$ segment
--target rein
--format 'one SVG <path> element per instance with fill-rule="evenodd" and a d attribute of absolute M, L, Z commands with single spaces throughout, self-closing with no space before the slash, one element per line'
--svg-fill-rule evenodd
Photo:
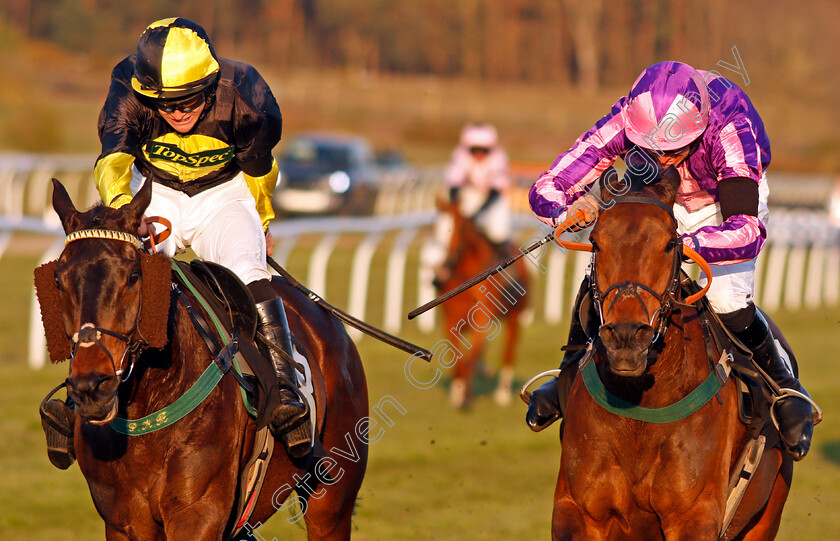
<path fill-rule="evenodd" d="M 602 292 L 597 279 L 595 253 L 593 253 L 590 271 L 592 297 L 602 323 L 604 323 L 603 303 L 607 298 L 609 294 L 615 291 L 615 296 L 607 309 L 608 314 L 616 303 L 622 297 L 632 296 L 641 304 L 649 320 L 649 325 L 655 329 L 654 341 L 666 332 L 668 323 L 668 317 L 673 310 L 680 281 L 679 277 L 682 260 L 682 243 L 678 237 L 671 241 L 670 245 L 674 252 L 671 272 L 666 290 L 660 295 L 647 286 L 636 282 L 627 281 L 611 285 L 606 290 Z M 643 204 L 654 205 L 667 212 L 676 229 L 677 223 L 673 213 L 673 209 L 657 199 L 646 197 L 626 196 L 613 199 L 615 204 Z M 643 291 L 655 298 L 660 304 L 651 316 L 638 290 Z M 658 322 L 654 324 L 658 316 Z"/>
<path fill-rule="evenodd" d="M 604 322 L 603 304 L 609 294 L 616 292 L 615 297 L 606 310 L 608 314 L 619 298 L 629 296 L 636 298 L 643 308 L 649 319 L 649 324 L 655 329 L 656 337 L 663 335 L 667 328 L 667 319 L 675 305 L 691 305 L 698 301 L 708 290 L 712 281 L 712 272 L 707 262 L 696 252 L 675 238 L 673 246 L 674 254 L 671 273 L 666 290 L 660 294 L 643 284 L 627 281 L 611 285 L 603 293 L 598 284 L 595 270 L 596 262 L 594 247 L 590 244 L 568 242 L 560 239 L 558 235 L 566 230 L 556 230 L 554 241 L 561 247 L 572 250 L 593 252 L 590 268 L 592 298 L 602 323 Z M 699 291 L 681 302 L 675 298 L 679 289 L 681 264 L 684 255 L 699 265 L 707 277 L 707 284 Z M 656 206 L 668 213 L 676 229 L 677 223 L 672 208 L 661 201 L 652 197 L 624 196 L 611 199 L 616 204 L 647 204 Z M 652 296 L 659 302 L 660 306 L 651 315 L 641 297 L 640 290 Z M 654 327 L 657 316 L 659 320 Z"/>
<path fill-rule="evenodd" d="M 241 373 L 235 357 L 236 347 L 235 336 L 228 345 L 233 347 L 224 347 L 189 389 L 171 404 L 142 418 L 133 420 L 117 417 L 110 424 L 111 428 L 119 433 L 131 436 L 143 435 L 163 428 L 181 419 L 193 410 L 206 399 L 222 378 L 232 368 L 241 380 Z M 110 360 L 116 377 L 123 383 L 130 377 L 136 360 L 146 343 L 144 339 L 134 340 L 129 336 L 107 329 L 95 326 L 91 323 L 86 323 L 74 334 L 71 362 L 79 348 L 95 345 L 103 350 Z M 138 237 L 124 232 L 101 229 L 86 229 L 73 232 L 66 237 L 65 245 L 78 240 L 89 239 L 115 240 L 128 243 L 140 251 L 145 247 Z M 100 340 L 103 333 L 125 342 L 127 346 L 118 368 L 112 354 Z M 199 300 L 210 315 L 217 330 L 221 336 L 226 337 L 223 327 L 198 293 L 185 281 L 189 289 Z M 169 230 L 159 235 L 150 234 L 149 239 L 152 249 L 168 236 Z M 167 228 L 172 229 L 167 220 L 158 217 L 146 218 L 147 226 L 152 222 L 163 223 Z M 243 401 L 250 414 L 256 416 L 256 411 L 252 409 L 242 388 Z M 138 315 L 131 333 L 132 337 L 138 330 L 138 324 L 141 311 L 138 309 Z M 125 371 L 123 365 L 127 356 L 129 357 L 128 373 L 125 378 L 120 378 Z M 183 277 L 174 261 L 171 268 Z"/>
<path fill-rule="evenodd" d="M 602 302 L 614 291 L 615 297 L 607 309 L 607 314 L 619 298 L 629 296 L 636 298 L 643 307 L 653 327 L 655 318 L 659 317 L 654 342 L 667 331 L 668 318 L 675 305 L 692 305 L 708 291 L 712 278 L 711 270 L 707 262 L 693 250 L 679 242 L 679 238 L 673 239 L 674 256 L 668 286 L 661 295 L 643 284 L 627 281 L 611 285 L 603 293 L 597 282 L 595 267 L 595 251 L 592 245 L 566 242 L 556 238 L 555 242 L 568 249 L 593 252 L 590 272 L 592 297 L 603 325 Z M 646 408 L 632 404 L 610 393 L 605 387 L 598 374 L 597 368 L 593 360 L 599 338 L 588 343 L 586 353 L 579 363 L 582 378 L 588 392 L 597 403 L 611 413 L 627 418 L 650 423 L 668 423 L 680 420 L 695 412 L 711 400 L 728 380 L 732 356 L 725 351 L 707 378 L 691 392 L 676 403 L 660 408 Z M 699 265 L 708 278 L 706 286 L 681 302 L 676 298 L 680 283 L 680 272 L 683 256 L 687 256 Z M 667 212 L 676 227 L 677 223 L 671 207 L 652 197 L 626 196 L 613 199 L 616 204 L 648 204 L 656 206 Z M 652 296 L 661 304 L 651 316 L 641 297 L 640 291 Z M 521 392 L 527 394 L 527 385 Z"/>

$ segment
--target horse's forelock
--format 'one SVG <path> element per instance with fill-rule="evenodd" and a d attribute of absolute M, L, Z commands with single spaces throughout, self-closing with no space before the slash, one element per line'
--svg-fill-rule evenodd
<path fill-rule="evenodd" d="M 76 213 L 72 218 L 65 223 L 65 232 L 69 234 L 76 231 L 88 229 L 101 229 L 128 233 L 135 236 L 138 234 L 137 226 L 134 222 L 134 216 L 122 210 L 124 207 L 117 209 L 109 207 L 100 201 L 85 211 Z"/>
<path fill-rule="evenodd" d="M 681 182 L 681 178 L 675 167 L 671 166 L 663 170 L 659 170 L 655 175 L 634 173 L 632 169 L 628 169 L 621 178 L 610 181 L 613 191 L 618 190 L 622 196 L 639 196 L 657 199 L 669 205 L 673 205 L 676 201 L 676 196 Z"/>

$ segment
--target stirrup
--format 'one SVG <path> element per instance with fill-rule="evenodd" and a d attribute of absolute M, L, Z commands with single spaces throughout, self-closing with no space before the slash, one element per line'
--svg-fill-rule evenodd
<path fill-rule="evenodd" d="M 41 425 L 46 437 L 48 458 L 55 467 L 62 470 L 68 469 L 76 460 L 74 445 L 74 429 L 71 425 L 74 421 L 74 415 L 62 400 L 53 399 L 44 402 L 40 407 Z"/>
<path fill-rule="evenodd" d="M 301 423 L 282 434 L 280 439 L 289 455 L 293 458 L 301 458 L 310 453 L 313 447 L 313 437 L 311 431 L 311 425 L 306 418 Z"/>
<path fill-rule="evenodd" d="M 558 377 L 562 370 L 559 368 L 545 371 L 536 375 L 530 379 L 520 388 L 519 395 L 521 399 L 526 405 L 530 405 L 531 392 L 527 390 L 534 382 L 541 378 L 551 376 Z"/>
<path fill-rule="evenodd" d="M 778 420 L 775 411 L 775 407 L 776 403 L 783 399 L 791 397 L 797 397 L 809 403 L 814 410 L 812 417 L 813 426 L 815 426 L 821 422 L 823 418 L 822 410 L 811 397 L 797 390 L 789 388 L 781 388 L 779 394 L 773 396 L 770 406 L 770 414 L 772 422 L 777 431 L 780 431 L 779 421 Z"/>

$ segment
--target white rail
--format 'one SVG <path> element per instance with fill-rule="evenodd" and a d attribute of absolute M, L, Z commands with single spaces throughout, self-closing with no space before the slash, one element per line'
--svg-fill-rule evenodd
<path fill-rule="evenodd" d="M 393 333 L 399 333 L 408 322 L 404 317 L 409 308 L 434 298 L 430 269 L 422 263 L 430 239 L 434 213 L 431 209 L 437 188 L 428 182 L 404 182 L 383 190 L 384 198 L 377 201 L 377 209 L 387 216 L 295 219 L 272 224 L 272 233 L 277 241 L 275 258 L 282 264 L 308 253 L 306 285 L 336 305 Z M 826 212 L 774 211 L 768 232 L 769 240 L 758 261 L 756 276 L 756 302 L 769 312 L 835 306 L 840 302 L 840 230 L 829 225 Z M 0 154 L 0 257 L 7 253 L 18 231 L 62 237 L 63 231 L 49 204 L 49 179 L 56 175 L 64 181 L 79 207 L 96 198 L 89 172 L 93 159 L 50 157 L 41 160 L 18 158 L 10 160 Z M 533 317 L 555 326 L 567 317 L 589 255 L 565 252 L 549 246 L 538 261 L 528 258 L 535 289 L 543 292 L 540 298 L 531 297 Z M 30 308 L 29 363 L 34 369 L 43 365 L 45 358 L 43 332 L 34 291 Z M 524 214 L 515 220 L 519 239 L 542 235 L 534 218 Z M 434 309 L 410 324 L 423 332 L 435 331 Z M 42 254 L 41 262 L 56 258 L 63 243 L 56 241 Z M 329 265 L 334 254 L 340 252 L 350 265 Z M 407 265 L 409 257 L 417 257 L 421 263 L 412 272 Z M 411 288 L 416 292 L 412 299 L 406 295 Z M 385 265 L 374 264 L 385 257 Z"/>

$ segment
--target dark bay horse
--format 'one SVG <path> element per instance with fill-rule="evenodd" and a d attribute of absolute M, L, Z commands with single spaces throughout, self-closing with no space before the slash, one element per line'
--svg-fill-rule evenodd
<path fill-rule="evenodd" d="M 519 337 L 520 320 L 527 303 L 528 279 L 524 261 L 520 260 L 503 272 L 442 303 L 444 334 L 463 354 L 454 367 L 454 376 L 450 392 L 451 403 L 458 408 L 467 408 L 471 403 L 474 378 L 479 359 L 487 343 L 497 337 L 504 328 L 505 340 L 502 352 L 502 361 L 494 398 L 499 405 L 509 405 L 512 399 L 513 369 L 516 345 Z M 441 293 L 449 291 L 514 254 L 515 246 L 509 245 L 502 254 L 472 220 L 462 215 L 456 203 L 438 203 L 438 208 L 452 217 L 453 228 L 445 263 L 446 268 L 451 270 L 445 279 L 436 285 Z"/>
<path fill-rule="evenodd" d="M 717 392 L 686 417 L 673 421 L 649 422 L 613 413 L 596 401 L 587 389 L 586 364 L 582 364 L 570 391 L 563 432 L 561 465 L 555 491 L 552 536 L 554 540 L 704 540 L 729 539 L 762 540 L 775 538 L 792 477 L 792 460 L 775 448 L 766 449 L 726 534 L 722 534 L 730 478 L 748 439 L 746 426 L 740 422 L 737 412 L 737 388 L 730 377 Z M 589 375 L 595 373 L 614 402 L 651 409 L 664 408 L 682 400 L 711 376 L 699 315 L 693 306 L 681 305 L 677 274 L 682 260 L 682 244 L 671 213 L 680 179 L 671 168 L 657 183 L 632 187 L 629 193 L 607 202 L 592 232 L 594 283 L 590 292 L 601 304 L 600 342 L 589 361 Z"/>
<path fill-rule="evenodd" d="M 191 540 L 220 541 L 232 525 L 237 486 L 242 467 L 253 447 L 256 422 L 246 412 L 236 380 L 226 374 L 205 400 L 178 422 L 138 437 L 119 434 L 108 424 L 115 416 L 136 420 L 171 404 L 191 386 L 214 359 L 191 321 L 184 303 L 172 289 L 168 258 L 138 249 L 135 234 L 152 192 L 149 181 L 130 203 L 117 210 L 99 204 L 84 212 L 76 210 L 63 186 L 54 180 L 53 204 L 67 234 L 82 238 L 68 243 L 54 267 L 59 323 L 51 339 L 65 348 L 59 360 L 73 352 L 67 386 L 77 405 L 74 443 L 79 464 L 97 510 L 104 520 L 108 541 Z M 357 437 L 357 422 L 367 417 L 368 401 L 365 377 L 357 350 L 340 323 L 292 287 L 275 280 L 273 285 L 284 300 L 291 329 L 302 344 L 311 365 L 316 398 L 319 404 L 319 434 L 326 450 L 341 450 L 340 458 L 292 462 L 280 446 L 276 446 L 260 496 L 241 538 L 266 520 L 282 505 L 296 485 L 299 498 L 308 501 L 304 514 L 309 539 L 349 540 L 352 512 L 367 464 L 367 442 Z M 130 365 L 137 347 L 144 342 L 131 372 Z M 183 292 L 194 307 L 195 298 Z"/>

